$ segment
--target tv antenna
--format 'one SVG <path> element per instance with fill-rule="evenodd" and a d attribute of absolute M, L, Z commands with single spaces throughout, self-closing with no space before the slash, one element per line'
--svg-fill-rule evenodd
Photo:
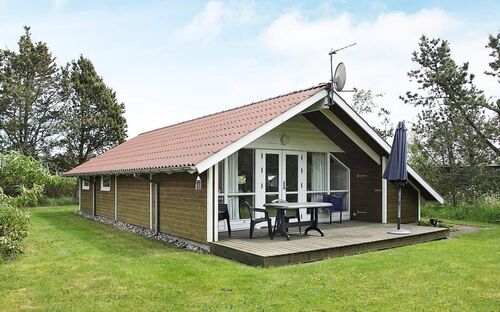
<path fill-rule="evenodd" d="M 333 68 L 333 55 L 336 55 L 340 51 L 356 45 L 358 43 L 354 43 L 337 49 L 332 49 L 329 53 L 330 58 L 331 80 L 331 91 L 335 90 L 338 92 L 342 91 L 345 85 L 346 79 L 346 71 L 344 63 L 340 62 L 337 66 L 334 73 Z M 331 95 L 329 105 L 333 104 L 332 96 Z"/>

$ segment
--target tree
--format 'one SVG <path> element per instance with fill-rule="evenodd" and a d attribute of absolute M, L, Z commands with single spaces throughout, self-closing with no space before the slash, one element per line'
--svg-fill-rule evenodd
<path fill-rule="evenodd" d="M 45 43 L 41 42 L 34 43 L 31 38 L 30 27 L 24 27 L 25 33 L 20 38 L 18 43 L 20 51 L 0 50 L 0 148 L 7 150 L 17 150 L 26 155 L 37 157 L 50 154 L 54 145 L 59 131 L 57 124 L 60 114 L 60 74 L 53 57 Z"/>
<path fill-rule="evenodd" d="M 492 70 L 493 71 L 486 71 L 485 74 L 492 76 L 497 78 L 499 83 L 500 83 L 500 33 L 495 36 L 491 35 L 490 34 L 488 45 L 487 43 L 486 48 L 491 48 L 492 51 L 491 51 L 490 55 L 493 59 L 493 61 L 489 63 L 489 65 Z M 496 103 L 500 106 L 498 102 Z"/>
<path fill-rule="evenodd" d="M 64 136 L 62 140 L 64 152 L 59 159 L 65 160 L 61 169 L 68 169 L 80 164 L 116 145 L 125 141 L 127 126 L 124 116 L 125 107 L 123 103 L 118 103 L 115 92 L 105 85 L 103 78 L 98 75 L 91 61 L 81 55 L 78 60 L 74 60 L 62 69 L 63 92 L 65 96 L 64 117 L 63 122 Z"/>
<path fill-rule="evenodd" d="M 418 69 L 408 72 L 410 79 L 418 84 L 418 92 L 408 92 L 402 98 L 405 103 L 414 105 L 422 109 L 413 128 L 414 137 L 423 155 L 428 161 L 441 170 L 438 186 L 442 192 L 450 196 L 455 204 L 461 195 L 470 199 L 476 196 L 476 190 L 471 191 L 470 185 L 477 181 L 480 174 L 479 167 L 491 161 L 499 152 L 496 146 L 498 138 L 498 128 L 495 124 L 495 117 L 486 107 L 487 100 L 481 91 L 477 89 L 473 82 L 474 76 L 468 73 L 468 62 L 460 66 L 452 60 L 448 41 L 440 39 L 432 39 L 422 36 L 419 45 L 419 51 L 414 51 L 412 60 L 419 65 Z M 463 181 L 470 181 L 468 185 Z"/>
<path fill-rule="evenodd" d="M 362 116 L 366 116 L 375 114 L 379 122 L 380 126 L 371 126 L 382 138 L 386 140 L 392 136 L 394 129 L 389 118 L 390 112 L 386 109 L 382 107 L 377 103 L 377 99 L 383 97 L 383 94 L 374 94 L 371 90 L 355 89 L 352 100 L 352 107 L 358 114 Z"/>
<path fill-rule="evenodd" d="M 489 37 L 489 41 L 485 48 L 491 48 L 490 56 L 494 59 L 489 64 L 492 71 L 486 71 L 485 74 L 495 77 L 500 84 L 500 32 L 496 36 L 490 35 Z M 486 102 L 485 108 L 491 111 L 495 114 L 496 112 L 496 117 L 493 118 L 497 121 L 492 122 L 494 127 L 496 125 L 497 129 L 500 124 L 500 99 L 492 99 Z"/>

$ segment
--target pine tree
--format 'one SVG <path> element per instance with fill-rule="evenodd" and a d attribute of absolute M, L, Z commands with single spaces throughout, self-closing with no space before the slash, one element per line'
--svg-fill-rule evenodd
<path fill-rule="evenodd" d="M 458 66 L 452 59 L 448 41 L 440 39 L 432 39 L 422 36 L 419 45 L 419 51 L 414 51 L 412 60 L 418 64 L 418 69 L 412 71 L 407 74 L 418 86 L 418 92 L 409 92 L 402 98 L 405 103 L 414 105 L 422 109 L 413 128 L 414 138 L 429 162 L 441 170 L 439 186 L 441 191 L 449 196 L 455 204 L 461 196 L 470 199 L 476 196 L 476 189 L 472 188 L 480 173 L 479 167 L 492 161 L 499 153 L 497 146 L 498 142 L 498 127 L 494 126 L 494 116 L 484 107 L 487 100 L 481 91 L 476 88 L 473 75 L 468 73 L 468 62 Z"/>
<path fill-rule="evenodd" d="M 0 147 L 3 151 L 10 150 L 16 150 L 26 155 L 33 156 L 38 158 L 50 154 L 56 143 L 59 130 L 57 125 L 60 115 L 60 73 L 46 43 L 41 42 L 33 43 L 29 27 L 24 27 L 25 33 L 19 38 L 19 52 L 8 50 L 0 50 Z"/>
<path fill-rule="evenodd" d="M 115 92 L 105 84 L 103 78 L 98 75 L 91 61 L 81 55 L 78 60 L 74 60 L 63 68 L 63 92 L 65 96 L 65 103 L 63 124 L 64 134 L 62 141 L 64 152 L 59 159 L 65 162 L 59 166 L 68 169 L 82 163 L 124 141 L 126 137 L 127 125 L 124 116 L 125 109 L 124 104 L 117 101 Z"/>

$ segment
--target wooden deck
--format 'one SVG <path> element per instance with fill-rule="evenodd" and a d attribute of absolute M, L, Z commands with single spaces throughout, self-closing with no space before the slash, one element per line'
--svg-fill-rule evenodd
<path fill-rule="evenodd" d="M 349 255 L 376 250 L 391 248 L 434 240 L 447 238 L 449 234 L 448 229 L 443 228 L 420 226 L 413 224 L 403 224 L 403 228 L 410 230 L 411 234 L 402 236 L 394 235 L 386 232 L 395 228 L 395 224 L 384 224 L 353 221 L 348 221 L 341 224 L 319 224 L 325 233 L 324 237 L 313 231 L 306 236 L 299 234 L 296 228 L 290 229 L 291 238 L 288 242 L 284 237 L 278 236 L 272 241 L 267 236 L 267 229 L 257 230 L 253 239 L 248 238 L 248 231 L 234 231 L 230 239 L 226 233 L 219 233 L 219 241 L 215 243 L 210 243 L 210 250 L 213 254 L 235 260 L 249 265 L 266 267 L 271 266 L 279 266 L 321 260 L 326 258 Z"/>

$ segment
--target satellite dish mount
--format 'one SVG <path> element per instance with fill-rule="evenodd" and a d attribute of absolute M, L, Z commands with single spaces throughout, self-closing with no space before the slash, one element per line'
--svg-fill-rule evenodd
<path fill-rule="evenodd" d="M 344 63 L 340 62 L 337 66 L 334 73 L 333 68 L 333 55 L 340 51 L 353 46 L 357 44 L 355 43 L 338 49 L 333 50 L 333 48 L 329 53 L 330 58 L 331 80 L 331 94 L 329 100 L 329 106 L 333 105 L 333 90 L 338 92 L 342 91 L 345 85 L 346 79 L 346 69 Z"/>

